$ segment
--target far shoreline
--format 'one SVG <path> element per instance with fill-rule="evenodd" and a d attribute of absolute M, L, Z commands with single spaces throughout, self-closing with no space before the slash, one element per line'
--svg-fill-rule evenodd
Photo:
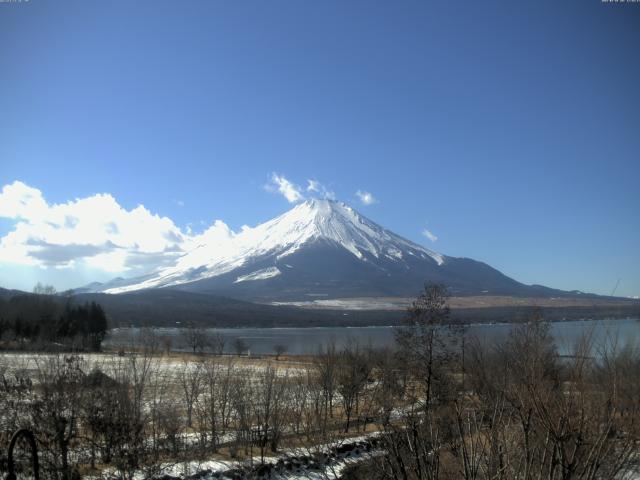
<path fill-rule="evenodd" d="M 301 315 L 279 319 L 255 317 L 248 321 L 244 319 L 237 321 L 232 318 L 216 318 L 214 313 L 211 318 L 194 318 L 191 322 L 202 328 L 221 329 L 249 329 L 253 328 L 268 329 L 307 328 L 350 328 L 395 327 L 403 325 L 406 310 L 372 310 L 368 311 L 358 310 L 334 310 L 304 309 L 297 307 Z M 465 326 L 487 324 L 524 323 L 537 316 L 551 323 L 569 321 L 598 320 L 602 319 L 621 320 L 631 318 L 640 318 L 640 302 L 631 301 L 626 304 L 560 307 L 543 307 L 532 305 L 471 308 L 451 308 L 451 324 Z M 186 319 L 176 323 L 137 321 L 132 322 L 112 321 L 113 328 L 181 328 L 188 324 L 190 320 Z"/>
<path fill-rule="evenodd" d="M 384 328 L 400 328 L 406 325 L 402 323 L 397 324 L 343 325 L 283 326 L 218 326 L 212 327 L 204 326 L 204 330 L 280 330 L 301 329 L 312 330 L 344 328 L 349 329 Z M 609 316 L 611 317 L 593 318 L 585 318 L 541 319 L 542 323 L 559 323 L 597 321 L 614 321 L 635 320 L 640 322 L 640 316 Z M 468 327 L 500 325 L 510 325 L 526 324 L 532 320 L 528 320 L 518 321 L 503 320 L 491 322 L 473 322 L 461 323 L 451 322 L 444 325 L 447 326 L 453 326 Z M 152 326 L 121 326 L 110 328 L 109 332 L 121 330 L 137 329 L 140 330 L 147 328 L 153 330 L 179 330 L 189 327 L 179 326 Z"/>

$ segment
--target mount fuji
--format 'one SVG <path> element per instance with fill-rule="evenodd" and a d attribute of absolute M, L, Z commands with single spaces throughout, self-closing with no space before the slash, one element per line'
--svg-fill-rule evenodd
<path fill-rule="evenodd" d="M 561 295 L 570 293 L 539 286 L 530 286 L 519 283 L 486 264 L 472 259 L 446 256 L 405 239 L 378 225 L 342 202 L 323 199 L 312 199 L 299 204 L 280 216 L 252 228 L 247 228 L 223 240 L 204 242 L 178 258 L 175 264 L 143 277 L 128 279 L 119 278 L 111 282 L 87 286 L 83 291 L 116 294 L 159 288 L 220 295 L 260 302 L 277 302 L 356 297 L 387 297 L 414 296 L 426 281 L 439 282 L 448 286 L 452 294 L 460 296 L 481 294 L 527 296 Z"/>

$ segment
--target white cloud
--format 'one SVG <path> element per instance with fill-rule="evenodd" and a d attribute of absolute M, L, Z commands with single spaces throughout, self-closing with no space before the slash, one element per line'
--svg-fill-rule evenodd
<path fill-rule="evenodd" d="M 289 203 L 296 203 L 305 199 L 303 194 L 301 188 L 291 182 L 282 175 L 272 173 L 269 183 L 264 187 L 268 192 L 279 193 L 283 195 Z"/>
<path fill-rule="evenodd" d="M 306 190 L 309 192 L 319 192 L 321 187 L 321 185 L 318 181 L 310 179 L 308 181 L 307 179 L 308 185 Z"/>
<path fill-rule="evenodd" d="M 15 219 L 41 219 L 48 207 L 42 196 L 40 190 L 31 187 L 19 181 L 15 181 L 14 183 L 4 186 L 0 195 L 0 217 Z"/>
<path fill-rule="evenodd" d="M 432 242 L 436 242 L 438 240 L 438 236 L 437 236 L 431 232 L 431 231 L 426 228 L 425 227 L 422 231 L 422 235 L 424 236 Z"/>
<path fill-rule="evenodd" d="M 87 271 L 93 277 L 101 272 L 106 278 L 120 274 L 130 277 L 143 274 L 186 261 L 183 252 L 192 252 L 188 259 L 205 262 L 210 260 L 210 250 L 197 252 L 200 245 L 214 245 L 220 254 L 232 250 L 237 233 L 231 230 L 223 221 L 217 220 L 212 224 L 200 220 L 197 233 L 191 223 L 181 230 L 170 218 L 151 212 L 143 204 L 129 210 L 121 206 L 113 196 L 107 193 L 101 193 L 60 203 L 49 203 L 42 191 L 18 180 L 0 188 L 0 218 L 10 219 L 13 224 L 7 233 L 0 237 L 0 268 L 5 272 L 12 268 L 28 267 L 44 273 L 65 269 L 75 272 L 73 277 L 86 279 Z M 304 200 L 306 196 L 320 196 L 334 199 L 334 194 L 317 180 L 308 180 L 306 189 L 295 184 L 282 175 L 272 174 L 267 190 L 281 194 L 291 203 Z M 182 200 L 172 199 L 176 205 L 183 206 Z M 241 232 L 249 228 L 243 225 Z"/>
<path fill-rule="evenodd" d="M 142 205 L 127 211 L 109 194 L 97 194 L 59 204 L 48 204 L 41 191 L 18 181 L 3 187 L 0 193 L 0 216 L 14 220 L 13 228 L 0 240 L 0 264 L 14 264 L 48 268 L 95 268 L 109 272 L 147 271 L 166 264 L 180 254 L 191 239 L 176 226 L 171 219 L 152 213 Z"/>
<path fill-rule="evenodd" d="M 321 198 L 325 198 L 329 199 L 334 200 L 336 197 L 334 192 L 327 189 L 323 184 L 316 180 L 312 179 L 307 179 L 307 186 L 306 191 L 312 193 L 318 194 Z"/>
<path fill-rule="evenodd" d="M 335 200 L 336 196 L 334 192 L 330 190 L 323 184 L 317 180 L 313 179 L 307 179 L 307 184 L 306 189 L 289 180 L 283 175 L 272 173 L 268 182 L 264 187 L 266 191 L 273 193 L 278 193 L 284 196 L 289 203 L 296 203 L 311 198 L 319 198 Z"/>
<path fill-rule="evenodd" d="M 371 205 L 375 203 L 378 203 L 378 201 L 370 192 L 358 190 L 356 194 L 360 200 L 363 205 Z"/>

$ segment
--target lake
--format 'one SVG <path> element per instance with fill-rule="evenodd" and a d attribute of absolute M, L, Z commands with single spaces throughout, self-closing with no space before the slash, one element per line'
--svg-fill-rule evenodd
<path fill-rule="evenodd" d="M 353 340 L 362 345 L 371 345 L 375 347 L 393 346 L 396 327 L 375 327 L 328 327 L 306 328 L 233 328 L 207 329 L 211 333 L 219 333 L 225 337 L 225 352 L 234 354 L 233 343 L 238 337 L 247 343 L 251 354 L 274 354 L 274 346 L 278 344 L 286 345 L 288 354 L 312 354 L 317 352 L 320 347 L 334 341 L 338 348 Z M 551 330 L 556 342 L 560 354 L 568 354 L 575 343 L 583 334 L 591 332 L 596 346 L 616 338 L 623 343 L 640 341 L 640 319 L 630 318 L 616 320 L 610 319 L 556 322 L 551 324 Z M 515 324 L 503 323 L 499 324 L 479 324 L 468 326 L 466 334 L 468 338 L 477 337 L 484 341 L 496 341 L 506 337 Z M 103 344 L 112 346 L 137 344 L 145 330 L 134 328 L 119 328 L 111 331 Z M 154 330 L 158 335 L 171 337 L 172 349 L 176 351 L 189 350 L 183 339 L 179 328 L 159 328 Z"/>

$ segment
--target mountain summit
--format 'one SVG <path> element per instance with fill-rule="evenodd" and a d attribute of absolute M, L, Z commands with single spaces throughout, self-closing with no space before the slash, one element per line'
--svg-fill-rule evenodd
<path fill-rule="evenodd" d="M 287 300 L 305 300 L 320 298 L 391 296 L 414 296 L 425 281 L 442 282 L 449 286 L 455 295 L 486 293 L 510 295 L 531 295 L 543 287 L 528 287 L 504 275 L 486 264 L 469 259 L 444 256 L 403 238 L 376 224 L 342 202 L 323 199 L 312 199 L 299 204 L 280 216 L 252 228 L 245 228 L 239 233 L 219 237 L 213 236 L 179 258 L 176 264 L 144 277 L 104 284 L 92 291 L 119 293 L 152 288 L 174 288 L 197 292 L 207 292 L 262 301 Z"/>

